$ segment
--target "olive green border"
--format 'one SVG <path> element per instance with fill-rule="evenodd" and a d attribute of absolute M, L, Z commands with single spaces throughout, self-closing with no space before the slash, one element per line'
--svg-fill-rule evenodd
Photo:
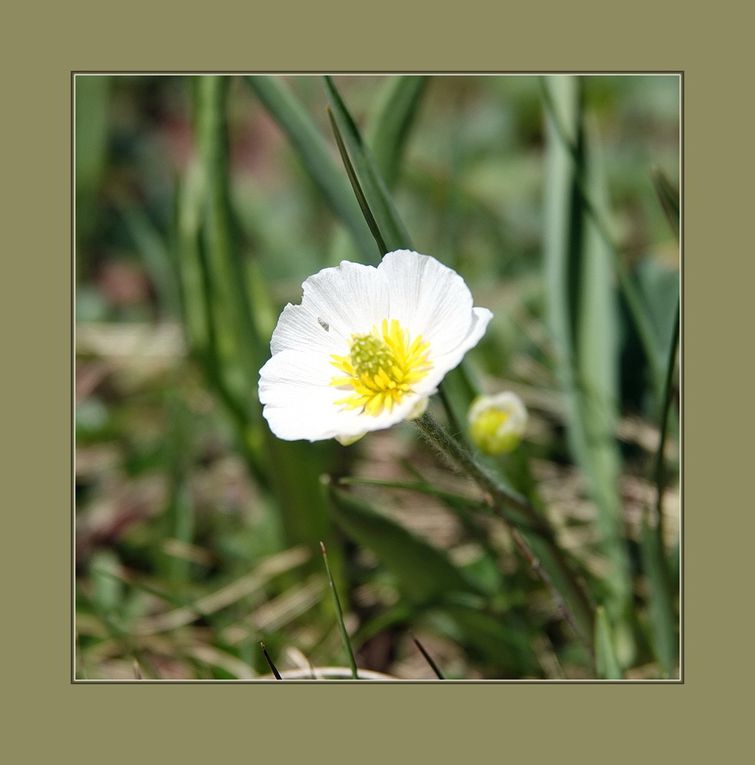
<path fill-rule="evenodd" d="M 207 7 L 136 1 L 120 4 L 78 3 L 6 9 L 3 79 L 5 272 L 3 282 L 6 411 L 3 689 L 12 699 L 3 749 L 14 746 L 13 762 L 46 762 L 69 756 L 78 760 L 204 762 L 230 756 L 252 760 L 262 755 L 381 759 L 526 758 L 525 762 L 629 760 L 736 751 L 747 702 L 736 698 L 735 689 L 750 667 L 744 616 L 749 610 L 746 545 L 752 537 L 752 500 L 745 484 L 749 466 L 748 376 L 734 367 L 753 342 L 736 336 L 748 320 L 751 246 L 741 227 L 750 218 L 747 173 L 752 127 L 747 55 L 751 25 L 734 2 L 721 2 L 703 13 L 689 4 L 635 2 L 622 7 L 596 2 L 515 7 L 468 1 L 452 13 L 437 4 L 325 2 L 267 7 L 218 0 Z M 70 85 L 72 70 L 443 71 L 683 71 L 685 76 L 684 465 L 685 561 L 685 684 L 648 685 L 436 684 L 414 685 L 199 685 L 71 684 L 70 679 L 70 567 L 71 437 Z"/>

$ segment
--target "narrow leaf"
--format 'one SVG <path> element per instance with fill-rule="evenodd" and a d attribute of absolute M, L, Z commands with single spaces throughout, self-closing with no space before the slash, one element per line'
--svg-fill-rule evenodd
<path fill-rule="evenodd" d="M 673 676 L 677 662 L 678 646 L 676 604 L 671 594 L 672 588 L 667 563 L 658 533 L 649 523 L 647 517 L 643 521 L 641 541 L 642 565 L 647 577 L 649 592 L 649 615 L 653 649 L 664 677 L 669 678 Z"/>
<path fill-rule="evenodd" d="M 399 175 L 402 158 L 429 79 L 423 76 L 388 77 L 384 88 L 381 92 L 375 116 L 370 122 L 366 134 L 366 141 L 373 155 L 376 166 L 389 190 L 395 185 Z"/>
<path fill-rule="evenodd" d="M 367 201 L 347 151 L 341 134 L 332 112 L 329 108 L 328 115 L 338 148 L 341 157 L 356 198 L 365 220 L 376 243 L 381 256 L 388 251 L 380 229 Z"/>
<path fill-rule="evenodd" d="M 655 189 L 669 224 L 678 242 L 680 238 L 680 208 L 679 193 L 665 174 L 660 168 L 654 168 L 652 172 L 652 178 Z"/>
<path fill-rule="evenodd" d="M 351 234 L 366 263 L 376 262 L 374 248 L 369 231 L 341 173 L 333 160 L 323 137 L 306 112 L 290 90 L 283 85 L 278 78 L 267 76 L 249 76 L 246 80 L 270 114 L 287 136 L 307 173 L 320 190 L 332 211 Z"/>
<path fill-rule="evenodd" d="M 622 679 L 623 675 L 615 651 L 612 632 L 605 609 L 601 606 L 596 609 L 595 640 L 596 664 L 598 675 L 601 679 Z"/>
<path fill-rule="evenodd" d="M 579 79 L 567 77 L 548 78 L 546 85 L 551 110 L 547 124 L 548 142 L 546 196 L 546 280 L 548 295 L 550 328 L 558 353 L 555 362 L 569 410 L 569 440 L 575 460 L 585 473 L 590 493 L 597 506 L 602 550 L 609 564 L 607 608 L 622 637 L 623 644 L 631 648 L 629 625 L 632 591 L 628 557 L 624 540 L 622 510 L 618 488 L 620 457 L 615 434 L 617 419 L 618 361 L 617 308 L 612 282 L 613 272 L 609 248 L 586 203 L 586 189 L 596 206 L 604 194 L 598 159 L 583 127 Z"/>
<path fill-rule="evenodd" d="M 353 679 L 359 679 L 357 666 L 350 640 L 345 624 L 341 605 L 337 590 L 330 570 L 326 548 L 322 540 L 320 544 L 322 555 L 331 592 L 333 597 L 337 618 L 339 630 L 348 656 Z"/>
<path fill-rule="evenodd" d="M 416 637 L 412 635 L 412 640 L 433 671 L 437 678 L 443 680 L 445 677 L 432 657 L 420 641 Z"/>
<path fill-rule="evenodd" d="M 379 228 L 385 251 L 411 247 L 410 238 L 392 202 L 384 182 L 379 173 L 369 150 L 364 143 L 357 126 L 330 77 L 325 77 L 325 84 L 334 119 L 349 155 L 369 208 Z"/>
<path fill-rule="evenodd" d="M 272 673 L 277 680 L 283 680 L 281 675 L 269 654 L 267 650 L 266 646 L 264 642 L 260 642 L 260 646 L 263 652 L 266 661 Z"/>

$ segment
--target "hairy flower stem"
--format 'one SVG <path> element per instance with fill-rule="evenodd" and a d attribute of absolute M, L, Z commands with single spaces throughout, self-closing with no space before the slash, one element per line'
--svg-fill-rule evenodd
<path fill-rule="evenodd" d="M 594 608 L 556 539 L 555 534 L 546 517 L 538 513 L 527 499 L 507 488 L 481 464 L 474 454 L 452 437 L 427 411 L 415 421 L 421 433 L 437 450 L 455 464 L 487 494 L 491 509 L 510 526 L 515 542 L 527 561 L 554 594 L 567 620 L 592 653 L 593 639 Z"/>

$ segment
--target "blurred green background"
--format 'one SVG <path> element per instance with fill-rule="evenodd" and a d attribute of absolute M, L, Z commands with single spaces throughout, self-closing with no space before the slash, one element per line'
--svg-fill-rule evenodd
<path fill-rule="evenodd" d="M 343 259 L 377 263 L 380 257 L 355 200 L 328 122 L 326 89 L 320 76 L 271 77 L 79 76 L 75 83 L 76 255 L 76 675 L 83 679 L 248 679 L 269 674 L 260 640 L 281 671 L 349 666 L 318 545 L 325 540 L 358 666 L 398 678 L 434 678 L 412 638 L 418 638 L 448 678 L 583 678 L 596 676 L 592 660 L 571 629 L 561 606 L 518 552 L 506 527 L 474 507 L 480 491 L 439 461 L 409 423 L 369 435 L 354 446 L 280 442 L 268 432 L 256 400 L 257 377 L 281 306 L 299 301 L 304 278 Z M 600 677 L 673 678 L 678 672 L 678 390 L 664 381 L 678 316 L 679 250 L 672 226 L 679 173 L 679 82 L 676 76 L 539 77 L 527 76 L 334 77 L 415 248 L 456 269 L 495 319 L 465 367 L 469 389 L 519 392 L 531 412 L 526 442 L 516 453 L 488 463 L 519 488 L 536 496 L 601 614 L 596 633 Z M 672 412 L 659 475 L 659 412 L 666 397 Z M 659 516 L 656 487 L 665 487 Z"/>

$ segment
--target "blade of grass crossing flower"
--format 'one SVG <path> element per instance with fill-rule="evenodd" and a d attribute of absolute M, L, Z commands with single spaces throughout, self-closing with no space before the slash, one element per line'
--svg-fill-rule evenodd
<path fill-rule="evenodd" d="M 252 76 L 244 78 L 278 125 L 284 131 L 307 173 L 322 193 L 330 208 L 350 233 L 366 263 L 378 263 L 369 232 L 346 182 L 329 152 L 325 140 L 309 116 L 295 97 L 277 78 L 266 76 Z"/>
<path fill-rule="evenodd" d="M 357 126 L 331 78 L 326 76 L 325 83 L 331 108 L 334 131 L 349 176 L 357 180 L 352 183 L 369 226 L 382 253 L 393 250 L 412 247 L 409 235 L 396 210 L 376 162 L 364 142 Z M 462 361 L 461 365 L 447 374 L 441 388 L 441 399 L 450 422 L 460 436 L 463 432 L 467 410 L 475 394 L 466 362 Z"/>
<path fill-rule="evenodd" d="M 369 146 L 377 168 L 388 189 L 394 188 L 399 176 L 402 158 L 429 79 L 423 76 L 402 76 L 387 78 L 384 88 L 380 92 L 374 118 L 370 121 L 366 131 L 366 141 Z"/>
<path fill-rule="evenodd" d="M 585 195 L 579 185 L 588 182 L 592 199 L 602 199 L 602 180 L 597 156 L 589 144 L 582 122 L 580 80 L 569 77 L 553 77 L 545 83 L 560 130 L 556 128 L 550 114 L 547 123 L 546 209 L 545 258 L 550 330 L 558 350 L 555 363 L 570 414 L 568 432 L 571 449 L 587 479 L 590 495 L 597 505 L 602 551 L 609 564 L 607 610 L 616 627 L 623 658 L 629 660 L 634 648 L 630 624 L 632 591 L 628 557 L 623 534 L 622 511 L 618 489 L 619 455 L 616 439 L 618 349 L 615 294 L 612 287 L 612 267 L 606 242 L 585 205 Z M 568 130 L 568 146 L 561 133 Z"/>
<path fill-rule="evenodd" d="M 598 676 L 602 679 L 622 679 L 623 675 L 615 651 L 612 632 L 606 612 L 603 607 L 598 607 L 596 611 L 595 641 L 596 665 Z"/>
<path fill-rule="evenodd" d="M 345 624 L 339 596 L 331 573 L 325 544 L 321 540 L 320 544 L 322 555 L 330 588 L 334 601 L 339 629 L 345 648 L 347 652 L 353 679 L 359 679 L 357 666 L 350 640 Z"/>

